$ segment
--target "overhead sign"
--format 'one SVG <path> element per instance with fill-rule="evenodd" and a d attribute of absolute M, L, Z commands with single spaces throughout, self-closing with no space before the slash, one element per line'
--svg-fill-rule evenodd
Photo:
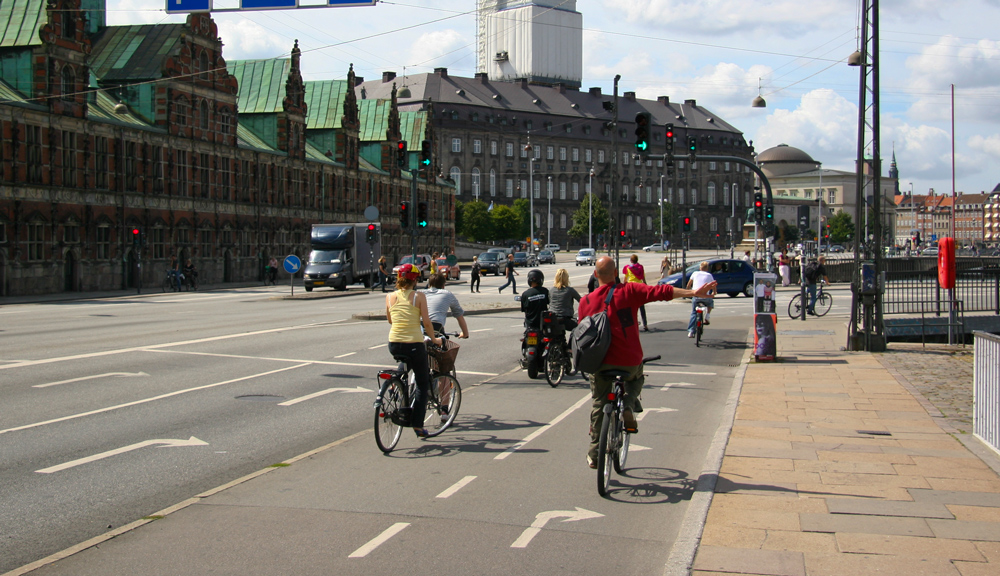
<path fill-rule="evenodd" d="M 306 0 L 239 0 L 239 7 L 214 7 L 214 0 L 166 0 L 166 13 L 214 12 L 232 12 L 247 11 L 293 9 L 362 6 L 372 6 L 376 5 L 376 0 L 327 0 L 318 2 Z M 223 4 L 229 4 L 229 2 L 219 2 Z"/>

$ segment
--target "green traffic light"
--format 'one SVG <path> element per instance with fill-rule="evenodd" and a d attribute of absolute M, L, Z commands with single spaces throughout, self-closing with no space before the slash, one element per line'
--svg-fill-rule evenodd
<path fill-rule="evenodd" d="M 644 141 L 636 143 L 636 148 L 637 148 L 641 151 L 645 151 L 648 147 L 648 143 Z"/>
<path fill-rule="evenodd" d="M 421 161 L 421 165 L 422 164 L 426 166 L 429 166 L 431 162 L 430 163 L 430 159 L 425 159 Z"/>

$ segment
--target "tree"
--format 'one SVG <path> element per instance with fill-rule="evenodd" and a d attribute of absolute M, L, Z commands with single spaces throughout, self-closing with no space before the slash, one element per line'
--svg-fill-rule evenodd
<path fill-rule="evenodd" d="M 518 234 L 519 238 L 517 239 L 527 238 L 531 232 L 531 226 L 530 201 L 526 198 L 518 198 L 513 203 L 513 210 L 519 214 L 521 223 L 521 227 Z"/>
<path fill-rule="evenodd" d="M 852 217 L 847 213 L 842 211 L 829 218 L 827 222 L 830 227 L 830 238 L 831 242 L 840 243 L 848 242 L 853 239 L 855 226 Z"/>
<path fill-rule="evenodd" d="M 465 204 L 463 202 L 456 200 L 455 205 L 455 215 L 454 228 L 459 234 L 463 234 L 462 229 L 463 231 L 464 222 L 463 213 Z"/>
<path fill-rule="evenodd" d="M 522 227 L 521 214 L 510 206 L 502 205 L 495 205 L 493 210 L 490 212 L 493 225 L 494 235 L 494 240 L 504 241 L 520 237 Z"/>
<path fill-rule="evenodd" d="M 665 238 L 671 237 L 678 228 L 678 223 L 679 213 L 675 206 L 671 203 L 664 202 L 662 213 L 662 220 L 663 234 Z"/>
<path fill-rule="evenodd" d="M 581 238 L 586 238 L 587 236 L 590 224 L 590 202 L 593 201 L 593 206 L 592 231 L 595 237 L 599 234 L 604 232 L 608 229 L 609 221 L 609 211 L 603 207 L 599 198 L 590 193 L 585 195 L 579 209 L 572 215 L 573 225 L 568 232 L 569 236 Z"/>
<path fill-rule="evenodd" d="M 493 223 L 487 205 L 482 202 L 474 201 L 465 204 L 463 208 L 463 228 L 461 232 L 471 241 L 488 241 L 492 239 L 494 234 L 493 229 Z"/>

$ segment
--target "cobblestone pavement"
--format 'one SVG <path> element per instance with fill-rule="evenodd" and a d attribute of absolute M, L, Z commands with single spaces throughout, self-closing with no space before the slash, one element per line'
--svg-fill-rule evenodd
<path fill-rule="evenodd" d="M 952 346 L 940 344 L 934 344 L 924 347 L 919 344 L 899 343 L 889 343 L 889 349 L 885 354 L 876 355 L 884 365 L 900 374 L 932 405 L 940 411 L 945 421 L 960 433 L 971 434 L 973 426 L 973 346 Z"/>

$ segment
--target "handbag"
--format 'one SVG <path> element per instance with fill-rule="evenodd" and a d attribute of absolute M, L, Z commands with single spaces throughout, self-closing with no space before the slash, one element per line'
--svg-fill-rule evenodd
<path fill-rule="evenodd" d="M 605 306 L 603 310 L 580 320 L 576 328 L 572 331 L 570 339 L 573 363 L 576 370 L 592 374 L 602 365 L 611 343 L 611 329 L 607 311 L 613 296 L 615 285 L 612 285 L 605 300 Z"/>

